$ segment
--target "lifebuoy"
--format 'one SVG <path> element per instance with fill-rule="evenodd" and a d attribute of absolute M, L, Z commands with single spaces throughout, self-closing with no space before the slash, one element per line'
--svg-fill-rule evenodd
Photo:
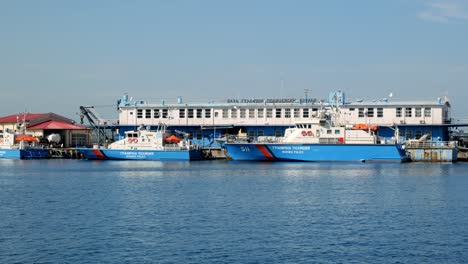
<path fill-rule="evenodd" d="M 305 131 L 303 131 L 301 132 L 302 136 L 307 136 L 307 132 Z"/>
<path fill-rule="evenodd" d="M 312 131 L 308 131 L 307 134 L 309 136 L 313 136 L 313 135 Z"/>
<path fill-rule="evenodd" d="M 130 143 L 137 143 L 138 141 L 138 139 L 136 138 L 129 138 L 128 141 Z"/>

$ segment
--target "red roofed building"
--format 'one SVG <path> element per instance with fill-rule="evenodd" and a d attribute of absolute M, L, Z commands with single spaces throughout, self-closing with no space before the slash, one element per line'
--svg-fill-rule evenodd
<path fill-rule="evenodd" d="M 27 132 L 30 133 L 39 138 L 46 139 L 51 135 L 60 135 L 60 139 L 59 145 L 65 147 L 72 147 L 89 145 L 90 136 L 91 130 L 83 126 L 76 125 L 74 120 L 52 113 L 43 113 L 45 114 L 31 113 L 26 114 L 20 113 L 22 114 L 16 114 L 3 117 L 0 117 L 0 133 L 8 129 L 16 131 L 19 131 L 19 127 L 24 120 L 27 125 L 26 128 Z"/>

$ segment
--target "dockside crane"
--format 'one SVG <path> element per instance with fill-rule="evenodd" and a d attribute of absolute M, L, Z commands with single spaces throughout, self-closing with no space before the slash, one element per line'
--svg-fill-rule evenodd
<path fill-rule="evenodd" d="M 113 138 L 110 138 L 106 130 L 110 127 L 109 126 L 108 122 L 104 119 L 102 119 L 95 109 L 94 106 L 80 106 L 80 123 L 83 124 L 85 116 L 88 122 L 96 133 L 97 135 L 98 142 L 99 144 L 104 143 L 106 143 L 110 141 L 114 141 Z"/>

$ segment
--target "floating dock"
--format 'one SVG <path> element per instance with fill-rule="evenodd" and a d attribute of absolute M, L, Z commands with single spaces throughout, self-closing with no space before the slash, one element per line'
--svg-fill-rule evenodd
<path fill-rule="evenodd" d="M 406 150 L 410 155 L 411 161 L 418 162 L 453 162 L 457 161 L 458 157 L 458 147 L 457 142 L 453 141 L 411 141 L 406 143 Z"/>

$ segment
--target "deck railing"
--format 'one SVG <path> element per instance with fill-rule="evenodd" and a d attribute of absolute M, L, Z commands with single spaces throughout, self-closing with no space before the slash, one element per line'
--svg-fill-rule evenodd
<path fill-rule="evenodd" d="M 407 149 L 415 148 L 422 149 L 442 149 L 446 148 L 449 149 L 456 148 L 457 146 L 457 142 L 455 141 L 407 141 L 405 144 Z"/>

